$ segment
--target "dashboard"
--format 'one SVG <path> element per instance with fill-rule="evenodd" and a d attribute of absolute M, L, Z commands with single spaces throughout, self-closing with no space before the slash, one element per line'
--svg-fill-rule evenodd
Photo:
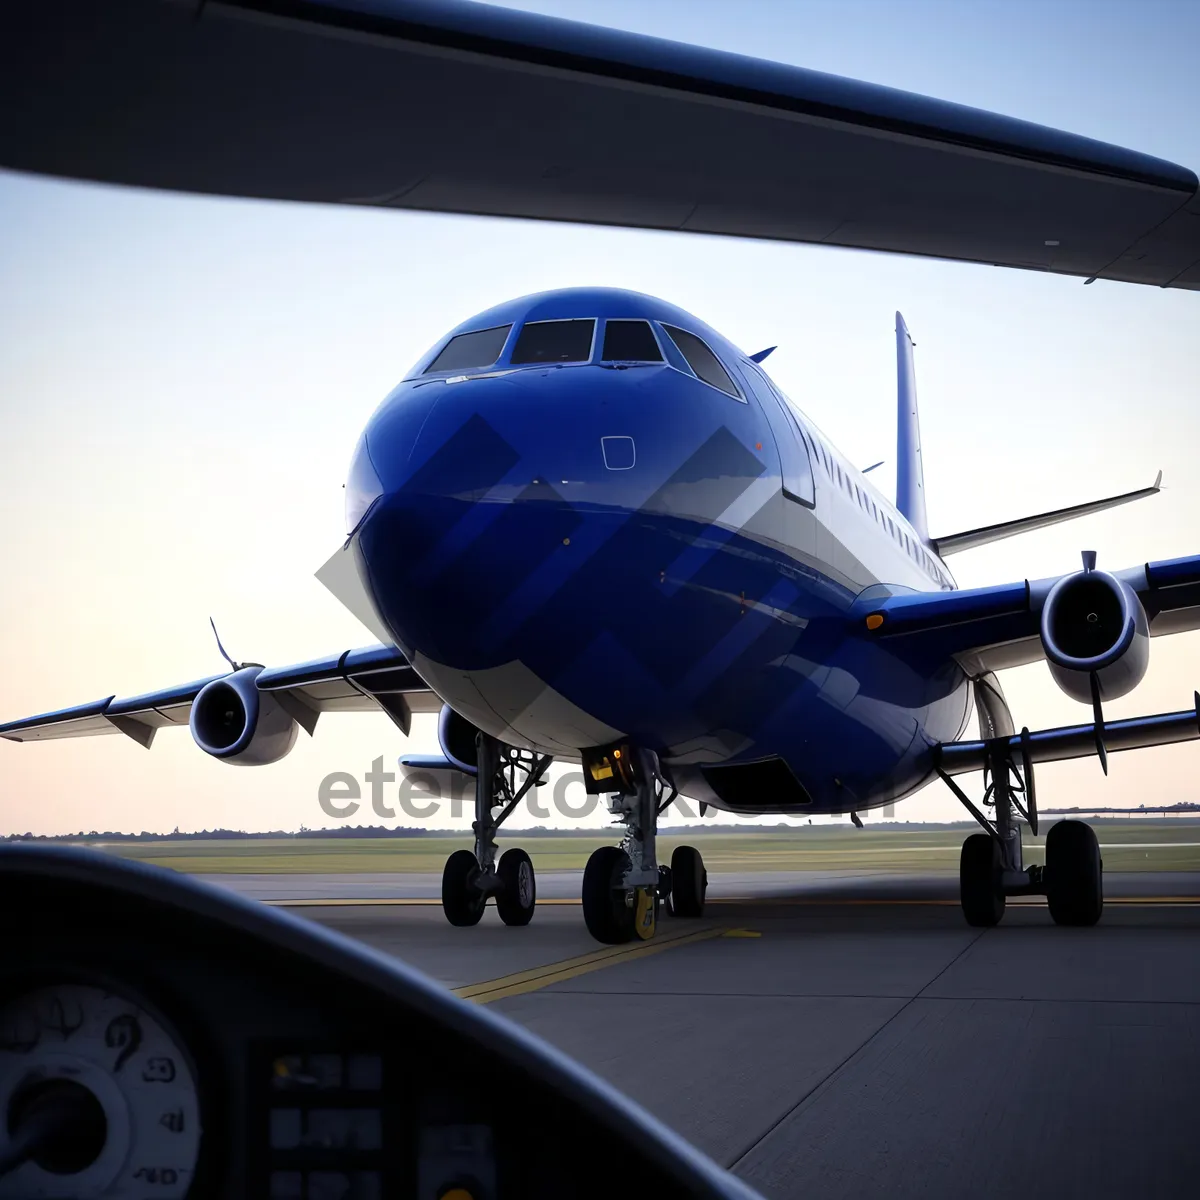
<path fill-rule="evenodd" d="M 502 1017 L 458 999 L 401 963 L 310 923 L 170 872 L 79 849 L 7 846 L 0 853 L 0 1198 L 61 1200 L 244 1197 L 272 1200 L 502 1200 L 507 1197 L 754 1197 L 752 1192 L 600 1080 Z"/>

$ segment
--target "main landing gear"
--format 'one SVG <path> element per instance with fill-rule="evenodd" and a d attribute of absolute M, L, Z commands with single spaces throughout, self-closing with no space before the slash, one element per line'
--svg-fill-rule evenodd
<path fill-rule="evenodd" d="M 658 866 L 656 852 L 657 818 L 678 795 L 663 779 L 655 755 L 624 745 L 584 754 L 585 779 L 589 792 L 609 791 L 609 810 L 626 828 L 621 845 L 600 847 L 589 857 L 583 877 L 582 904 L 585 923 L 594 939 L 612 945 L 655 936 L 658 910 L 664 900 L 675 917 L 700 917 L 703 913 L 708 878 L 699 851 L 685 845 L 674 849 L 670 867 Z"/>
<path fill-rule="evenodd" d="M 976 806 L 947 774 L 938 773 L 986 832 L 970 835 L 963 844 L 960 860 L 960 901 L 967 923 L 976 927 L 994 927 L 1002 919 L 1009 895 L 1045 894 L 1052 919 L 1058 925 L 1089 926 L 1097 923 L 1103 911 L 1102 861 L 1095 832 L 1083 821 L 1061 820 L 1047 834 L 1045 867 L 1023 865 L 1020 818 L 1037 835 L 1038 821 L 1028 729 L 1022 729 L 1018 742 L 1019 764 L 1006 736 L 988 740 L 983 807 L 995 810 L 991 819 Z"/>
<path fill-rule="evenodd" d="M 504 923 L 511 926 L 526 926 L 532 918 L 536 904 L 536 876 L 529 855 L 522 849 L 510 848 L 497 860 L 496 832 L 530 789 L 541 782 L 552 758 L 508 746 L 481 732 L 477 736 L 477 767 L 474 831 L 475 850 L 459 850 L 450 855 L 444 867 L 442 882 L 442 904 L 447 919 L 454 926 L 473 926 L 481 919 L 489 897 L 495 896 L 496 909 Z M 518 778 L 525 776 L 518 788 Z"/>

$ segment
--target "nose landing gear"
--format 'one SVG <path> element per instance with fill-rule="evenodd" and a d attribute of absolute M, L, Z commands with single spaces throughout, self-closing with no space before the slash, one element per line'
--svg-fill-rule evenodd
<path fill-rule="evenodd" d="M 663 779 L 655 754 L 620 746 L 584 754 L 585 779 L 591 792 L 621 788 L 609 797 L 609 811 L 622 822 L 626 831 L 620 847 L 599 847 L 589 858 L 583 878 L 582 901 L 585 923 L 592 936 L 607 945 L 654 937 L 660 905 L 665 900 L 673 916 L 696 917 L 702 916 L 707 879 L 700 853 L 691 847 L 676 847 L 669 869 L 658 865 L 656 852 L 657 818 L 678 795 Z"/>
<path fill-rule="evenodd" d="M 474 850 L 456 850 L 446 861 L 442 881 L 442 906 L 449 923 L 456 926 L 473 926 L 481 919 L 489 897 L 495 896 L 497 911 L 505 925 L 524 926 L 532 919 L 536 905 L 536 877 L 530 856 L 520 848 L 509 848 L 497 862 L 496 832 L 532 787 L 541 783 L 552 758 L 511 747 L 481 732 L 476 739 L 478 768 L 475 799 Z M 525 776 L 518 787 L 518 777 Z"/>

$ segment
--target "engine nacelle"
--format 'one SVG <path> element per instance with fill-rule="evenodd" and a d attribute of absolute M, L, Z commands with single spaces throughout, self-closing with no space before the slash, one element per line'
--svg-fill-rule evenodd
<path fill-rule="evenodd" d="M 447 759 L 468 774 L 475 774 L 478 765 L 476 740 L 479 730 L 468 720 L 456 712 L 448 705 L 443 705 L 439 716 L 438 729 L 439 742 L 443 753 Z"/>
<path fill-rule="evenodd" d="M 197 745 L 208 754 L 225 762 L 240 765 L 266 765 L 279 761 L 294 747 L 298 733 L 298 724 L 269 692 L 260 692 L 255 682 L 262 667 L 245 667 L 223 678 L 210 682 L 197 695 L 192 705 L 189 723 L 191 733 Z"/>
<path fill-rule="evenodd" d="M 1050 590 L 1041 613 L 1040 637 L 1052 676 L 1061 689 L 1076 700 L 1092 704 L 1091 675 L 1096 675 L 1102 699 L 1115 699 L 1128 693 L 1145 677 L 1149 657 L 1149 631 L 1146 613 L 1136 593 L 1126 584 L 1105 572 L 1091 569 L 1063 577 Z"/>

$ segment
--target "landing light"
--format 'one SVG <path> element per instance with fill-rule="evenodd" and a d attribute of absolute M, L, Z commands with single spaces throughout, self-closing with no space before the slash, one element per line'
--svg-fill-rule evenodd
<path fill-rule="evenodd" d="M 585 789 L 589 794 L 614 793 L 635 794 L 639 775 L 635 760 L 628 745 L 623 743 L 607 747 L 583 750 L 581 756 L 585 774 Z"/>

